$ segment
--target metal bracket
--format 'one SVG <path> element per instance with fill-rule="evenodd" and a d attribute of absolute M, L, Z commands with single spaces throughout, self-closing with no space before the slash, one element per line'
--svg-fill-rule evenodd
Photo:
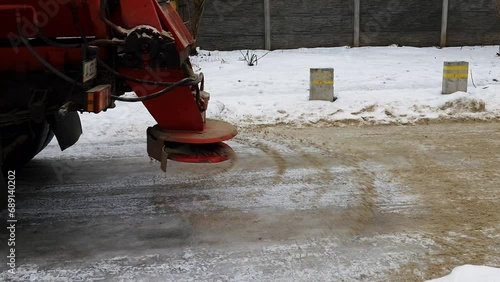
<path fill-rule="evenodd" d="M 160 162 L 161 163 L 160 168 L 161 166 L 162 171 L 166 172 L 167 166 L 168 154 L 166 150 L 166 147 L 163 140 L 154 136 L 152 132 L 153 128 L 151 128 L 151 127 L 147 129 L 147 152 L 150 157 Z"/>
<path fill-rule="evenodd" d="M 163 146 L 161 156 L 161 166 L 160 166 L 162 171 L 165 172 L 166 172 L 167 167 L 168 153 L 166 151 L 166 146 Z"/>

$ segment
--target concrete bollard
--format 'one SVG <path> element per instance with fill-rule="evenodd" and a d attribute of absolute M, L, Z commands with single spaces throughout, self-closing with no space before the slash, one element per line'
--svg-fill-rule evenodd
<path fill-rule="evenodd" d="M 460 91 L 467 92 L 468 85 L 468 81 L 469 63 L 467 62 L 445 62 L 444 65 L 442 94 L 451 94 Z"/>
<path fill-rule="evenodd" d="M 309 100 L 320 100 L 333 102 L 335 100 L 334 93 L 334 68 L 321 68 L 319 69 L 310 69 L 310 93 Z"/>

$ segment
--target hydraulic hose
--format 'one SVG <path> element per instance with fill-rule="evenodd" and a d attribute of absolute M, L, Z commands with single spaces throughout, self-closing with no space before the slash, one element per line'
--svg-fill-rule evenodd
<path fill-rule="evenodd" d="M 129 32 L 128 30 L 115 24 L 108 19 L 106 18 L 105 11 L 107 4 L 107 0 L 101 0 L 100 3 L 100 11 L 99 16 L 100 14 L 100 19 L 107 25 L 110 27 L 119 34 L 123 36 L 126 36 Z"/>
<path fill-rule="evenodd" d="M 26 38 L 22 32 L 20 14 L 17 14 L 18 17 L 17 22 L 17 27 L 19 34 L 20 38 L 23 43 L 34 57 L 48 69 L 60 78 L 72 84 L 82 88 L 84 87 L 83 84 L 66 75 L 58 70 L 37 53 L 35 49 L 30 44 L 28 39 Z"/>
<path fill-rule="evenodd" d="M 188 77 L 181 80 L 177 82 L 172 84 L 164 89 L 154 93 L 144 96 L 135 98 L 134 96 L 130 98 L 113 95 L 111 95 L 111 98 L 118 101 L 129 102 L 141 102 L 153 99 L 168 93 L 169 92 L 177 87 L 184 86 L 188 86 L 193 85 L 193 84 L 196 80 L 193 79 Z"/>

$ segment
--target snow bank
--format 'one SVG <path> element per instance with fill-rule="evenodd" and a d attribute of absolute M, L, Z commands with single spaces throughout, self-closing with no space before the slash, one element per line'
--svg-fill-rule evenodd
<path fill-rule="evenodd" d="M 484 266 L 464 265 L 465 266 L 456 267 L 449 275 L 442 278 L 434 279 L 426 282 L 500 282 L 500 268 L 496 268 Z"/>
<path fill-rule="evenodd" d="M 211 52 L 203 51 L 199 57 L 193 59 L 194 64 L 207 75 L 206 88 L 213 94 L 212 105 L 208 114 L 243 126 L 248 125 L 285 123 L 298 126 L 314 124 L 319 122 L 336 123 L 358 123 L 381 124 L 394 123 L 403 124 L 432 119 L 488 119 L 500 117 L 500 58 L 496 57 L 498 49 L 494 47 L 434 48 L 384 47 L 344 48 L 346 47 L 272 51 L 261 59 L 256 67 L 247 66 L 241 59 L 242 55 L 239 51 L 229 52 Z M 469 60 L 472 73 L 469 83 L 469 92 L 441 96 L 443 61 Z M 309 68 L 333 67 L 335 71 L 335 91 L 338 98 L 337 102 L 308 101 L 309 89 Z M 266 51 L 253 51 L 261 57 Z"/>

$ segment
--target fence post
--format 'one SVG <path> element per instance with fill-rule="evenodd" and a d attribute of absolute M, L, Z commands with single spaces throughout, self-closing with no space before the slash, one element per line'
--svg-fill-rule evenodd
<path fill-rule="evenodd" d="M 265 49 L 267 50 L 271 50 L 271 24 L 270 5 L 270 0 L 264 0 L 264 14 L 265 34 Z"/>
<path fill-rule="evenodd" d="M 443 0 L 442 16 L 441 31 L 441 35 L 440 46 L 442 47 L 446 47 L 447 43 L 447 32 L 448 20 L 449 4 L 449 0 Z"/>
<path fill-rule="evenodd" d="M 354 24 L 353 46 L 355 47 L 359 47 L 360 45 L 360 0 L 354 0 L 354 14 L 353 18 Z"/>

